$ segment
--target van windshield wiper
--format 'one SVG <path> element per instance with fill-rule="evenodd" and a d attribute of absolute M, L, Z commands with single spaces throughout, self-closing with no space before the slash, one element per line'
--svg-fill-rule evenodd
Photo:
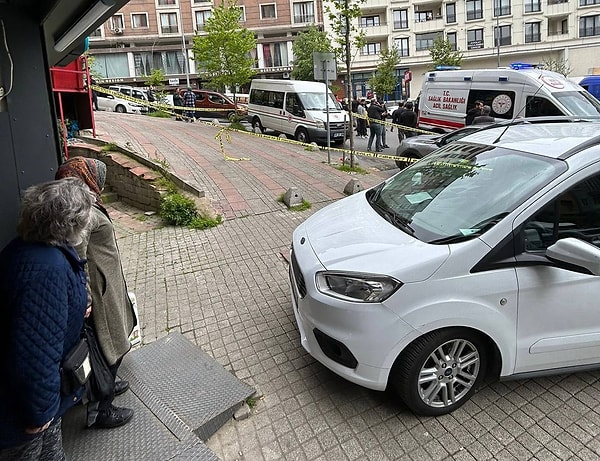
<path fill-rule="evenodd" d="M 415 230 L 410 226 L 411 220 L 388 208 L 383 207 L 383 206 L 376 202 L 371 202 L 376 208 L 379 214 L 380 214 L 389 222 L 405 232 L 406 233 L 413 236 L 415 235 Z"/>

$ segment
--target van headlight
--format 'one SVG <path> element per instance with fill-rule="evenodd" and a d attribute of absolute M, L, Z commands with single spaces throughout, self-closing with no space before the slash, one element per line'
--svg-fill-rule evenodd
<path fill-rule="evenodd" d="M 324 271 L 316 273 L 316 286 L 319 292 L 329 296 L 348 301 L 373 303 L 382 302 L 388 298 L 398 289 L 402 286 L 401 282 L 391 277 L 373 274 L 358 273 L 352 272 L 341 272 Z"/>
<path fill-rule="evenodd" d="M 325 127 L 325 123 L 321 120 L 315 120 L 315 126 L 320 129 L 324 129 Z"/>

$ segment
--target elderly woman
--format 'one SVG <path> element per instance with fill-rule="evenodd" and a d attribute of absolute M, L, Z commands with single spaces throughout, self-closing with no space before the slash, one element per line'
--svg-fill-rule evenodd
<path fill-rule="evenodd" d="M 89 236 L 76 248 L 80 256 L 87 259 L 87 265 L 92 324 L 101 350 L 115 381 L 122 358 L 131 348 L 129 337 L 135 325 L 135 316 L 122 271 L 120 256 L 112 223 L 106 210 L 102 204 L 101 193 L 103 189 L 106 175 L 106 165 L 100 160 L 82 157 L 73 157 L 60 166 L 56 174 L 56 178 L 74 177 L 83 180 L 94 193 L 96 198 L 92 213 Z M 99 428 L 111 428 L 120 426 L 130 421 L 133 415 L 133 410 L 112 405 L 114 397 L 126 391 L 130 385 L 125 381 L 117 381 L 110 394 L 100 397 L 99 402 L 93 402 L 88 405 L 88 426 Z"/>
<path fill-rule="evenodd" d="M 65 411 L 81 398 L 82 388 L 69 395 L 61 394 L 60 364 L 79 341 L 87 306 L 85 263 L 77 255 L 74 246 L 80 243 L 89 223 L 90 213 L 94 198 L 86 185 L 77 179 L 66 179 L 33 186 L 25 190 L 17 230 L 18 236 L 0 252 L 0 368 L 2 375 L 0 382 L 0 460 L 64 460 L 65 455 L 62 447 L 61 418 Z"/>

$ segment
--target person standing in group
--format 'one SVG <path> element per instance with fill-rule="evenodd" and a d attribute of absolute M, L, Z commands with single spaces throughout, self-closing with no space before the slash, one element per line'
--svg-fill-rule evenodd
<path fill-rule="evenodd" d="M 83 392 L 83 387 L 68 396 L 61 392 L 61 363 L 79 342 L 87 306 L 85 261 L 79 258 L 74 247 L 81 242 L 89 224 L 91 209 L 94 199 L 88 187 L 79 180 L 72 178 L 32 186 L 25 190 L 17 227 L 17 237 L 0 252 L 0 367 L 2 374 L 0 381 L 0 461 L 64 461 L 65 455 L 62 443 L 61 418 L 65 411 L 79 401 Z"/>
<path fill-rule="evenodd" d="M 473 119 L 472 125 L 483 124 L 488 124 L 493 123 L 495 122 L 495 118 L 490 115 L 491 113 L 491 107 L 487 105 L 483 105 L 481 112 L 481 115 L 478 116 Z"/>
<path fill-rule="evenodd" d="M 404 106 L 404 110 L 400 113 L 399 118 L 399 124 L 407 128 L 402 129 L 404 138 L 415 136 L 417 133 L 409 128 L 417 128 L 418 119 L 417 115 L 414 111 L 414 107 L 412 101 L 407 101 Z"/>
<path fill-rule="evenodd" d="M 367 110 L 367 115 L 369 120 L 370 134 L 367 147 L 367 151 L 371 151 L 374 137 L 375 138 L 376 152 L 382 152 L 381 133 L 382 124 L 380 123 L 386 110 L 378 103 L 376 99 L 373 99 Z"/>
<path fill-rule="evenodd" d="M 471 125 L 473 122 L 474 118 L 481 115 L 481 113 L 484 103 L 480 100 L 476 100 L 474 104 L 474 107 L 467 111 L 465 121 L 465 125 Z"/>
<path fill-rule="evenodd" d="M 173 96 L 173 103 L 176 108 L 175 110 L 176 116 L 176 120 L 181 122 L 182 118 L 182 112 L 183 110 L 179 108 L 184 106 L 183 97 L 182 97 L 180 88 L 176 88 L 175 92 Z"/>
<path fill-rule="evenodd" d="M 392 122 L 394 125 L 401 125 L 401 123 L 400 118 L 405 109 L 403 104 L 400 104 L 396 110 L 392 113 Z M 401 143 L 404 138 L 404 131 L 398 126 L 397 127 L 397 135 L 399 143 Z"/>
<path fill-rule="evenodd" d="M 112 404 L 114 397 L 128 390 L 130 384 L 126 381 L 116 381 L 117 372 L 123 357 L 131 348 L 129 337 L 135 325 L 135 315 L 126 285 L 112 221 L 102 204 L 101 193 L 104 187 L 106 174 L 106 165 L 99 160 L 81 157 L 73 157 L 60 166 L 56 174 L 56 178 L 74 177 L 83 180 L 96 196 L 91 216 L 90 232 L 77 249 L 80 256 L 87 259 L 88 287 L 91 306 L 91 324 L 95 332 L 102 353 L 115 381 L 113 393 L 100 401 L 88 403 L 88 426 L 99 428 L 111 428 L 120 426 L 130 421 L 133 415 L 133 410 L 127 408 L 117 407 Z"/>
<path fill-rule="evenodd" d="M 387 131 L 385 123 L 382 123 L 381 126 L 381 140 L 382 148 L 389 148 L 389 147 L 386 142 L 386 131 Z M 384 101 L 380 100 L 378 100 L 379 103 L 384 110 L 384 112 L 382 115 L 382 121 L 384 121 L 385 122 L 387 117 L 388 117 L 388 113 L 387 108 Z"/>
<path fill-rule="evenodd" d="M 94 112 L 99 110 L 98 103 L 98 95 L 97 91 L 93 88 L 92 89 L 92 103 Z M 96 85 L 96 81 L 92 76 L 90 80 L 91 85 Z"/>
<path fill-rule="evenodd" d="M 195 122 L 195 108 L 196 96 L 191 87 L 188 86 L 186 91 L 183 95 L 183 100 L 185 108 L 189 108 L 192 110 L 185 110 L 183 114 L 186 122 Z"/>
<path fill-rule="evenodd" d="M 359 102 L 357 109 L 357 134 L 359 138 L 363 139 L 367 137 L 367 121 L 366 119 L 367 111 L 365 107 L 365 101 L 363 97 Z"/>

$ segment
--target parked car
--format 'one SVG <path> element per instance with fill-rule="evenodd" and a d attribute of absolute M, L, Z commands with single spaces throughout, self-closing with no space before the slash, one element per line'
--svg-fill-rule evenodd
<path fill-rule="evenodd" d="M 439 134 L 435 133 L 418 135 L 406 138 L 402 140 L 396 150 L 396 156 L 403 157 L 410 159 L 420 159 L 436 149 L 461 138 L 483 127 L 485 125 L 470 125 L 461 129 L 445 134 Z M 403 169 L 415 162 L 411 160 L 396 160 L 395 162 L 398 168 Z"/>
<path fill-rule="evenodd" d="M 302 346 L 318 361 L 347 380 L 374 390 L 394 389 L 409 409 L 418 414 L 437 416 L 451 412 L 467 402 L 486 377 L 506 380 L 600 368 L 600 247 L 600 121 L 545 121 L 485 127 L 441 148 L 372 189 L 349 196 L 318 211 L 297 227 L 293 234 L 289 270 L 292 303 Z"/>
<path fill-rule="evenodd" d="M 127 113 L 142 114 L 148 111 L 147 107 L 124 99 L 118 98 L 112 95 L 102 93 L 98 93 L 98 108 L 102 110 L 123 113 Z"/>
<path fill-rule="evenodd" d="M 203 111 L 197 111 L 198 116 L 209 116 L 220 117 L 230 119 L 232 115 L 236 114 L 236 109 L 238 115 L 246 117 L 248 108 L 239 104 L 237 105 L 230 99 L 226 96 L 220 93 L 208 90 L 200 90 L 193 90 L 196 96 L 196 108 L 206 109 Z"/>

